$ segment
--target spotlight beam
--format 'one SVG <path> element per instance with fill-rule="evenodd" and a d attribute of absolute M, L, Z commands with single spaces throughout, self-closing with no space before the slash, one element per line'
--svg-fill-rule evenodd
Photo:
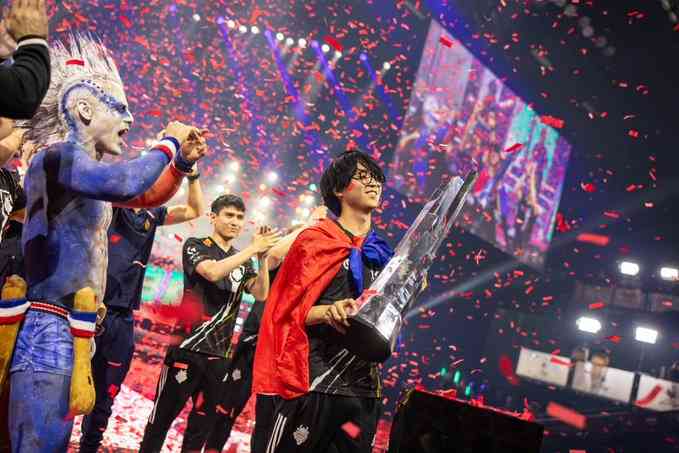
<path fill-rule="evenodd" d="M 338 102 L 345 113 L 349 122 L 350 128 L 351 128 L 361 133 L 356 138 L 365 150 L 369 149 L 369 143 L 366 137 L 366 132 L 356 114 L 353 110 L 351 104 L 344 91 L 341 85 L 335 76 L 325 56 L 317 42 L 313 41 L 311 46 L 315 52 L 321 64 L 326 80 L 330 81 Z"/>
<path fill-rule="evenodd" d="M 306 137 L 310 139 L 313 144 L 314 148 L 319 148 L 318 136 L 317 132 L 308 127 L 310 123 L 309 117 L 306 113 L 304 102 L 300 95 L 291 78 L 283 61 L 283 57 L 271 31 L 267 29 L 264 34 L 273 54 L 282 81 L 285 87 L 287 94 L 293 98 L 295 104 L 293 111 L 295 118 L 304 124 L 304 133 Z"/>

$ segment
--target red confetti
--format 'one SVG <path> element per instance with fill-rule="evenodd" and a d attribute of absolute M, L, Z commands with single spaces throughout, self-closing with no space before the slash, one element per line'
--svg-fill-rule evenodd
<path fill-rule="evenodd" d="M 524 145 L 520 143 L 516 143 L 505 150 L 505 153 L 512 153 L 517 152 L 523 148 L 524 146 Z"/>
<path fill-rule="evenodd" d="M 324 36 L 323 41 L 336 50 L 336 51 L 341 52 L 343 51 L 343 47 L 341 43 L 337 40 L 334 38 L 330 36 Z"/>
<path fill-rule="evenodd" d="M 589 307 L 590 310 L 595 310 L 603 308 L 605 305 L 605 303 L 601 302 L 596 302 L 589 305 Z"/>
<path fill-rule="evenodd" d="M 283 197 L 287 195 L 286 192 L 283 191 L 275 188 L 271 188 L 271 191 L 276 195 L 280 197 Z"/>
<path fill-rule="evenodd" d="M 636 401 L 635 404 L 639 406 L 646 406 L 652 402 L 661 392 L 663 388 L 659 385 L 655 385 L 647 395 L 643 398 Z"/>
<path fill-rule="evenodd" d="M 112 234 L 110 238 L 110 242 L 115 245 L 116 244 L 122 239 L 122 236 L 114 233 L 115 234 Z"/>
<path fill-rule="evenodd" d="M 71 60 L 67 60 L 66 65 L 73 65 L 84 66 L 85 64 L 83 60 L 79 59 L 69 59 Z"/>
<path fill-rule="evenodd" d="M 571 230 L 571 226 L 567 223 L 563 214 L 559 212 L 558 211 L 556 218 L 557 225 L 556 226 L 557 231 L 563 233 L 567 232 Z"/>
<path fill-rule="evenodd" d="M 453 41 L 445 36 L 441 36 L 439 39 L 439 42 L 443 45 L 451 49 L 454 43 Z"/>
<path fill-rule="evenodd" d="M 499 360 L 499 368 L 501 373 L 509 383 L 515 386 L 519 384 L 519 378 L 515 375 L 514 371 L 514 367 L 511 359 L 506 355 L 502 355 Z"/>
<path fill-rule="evenodd" d="M 360 427 L 355 424 L 352 422 L 345 422 L 341 427 L 341 428 L 350 438 L 355 439 L 360 435 L 361 431 Z"/>
<path fill-rule="evenodd" d="M 639 136 L 639 132 L 637 130 L 631 129 L 630 131 L 629 129 L 628 135 L 633 138 L 638 138 Z"/>
<path fill-rule="evenodd" d="M 183 239 L 180 235 L 176 234 L 174 234 L 174 237 L 178 242 L 183 243 Z"/>
<path fill-rule="evenodd" d="M 563 366 L 570 367 L 574 366 L 575 365 L 571 362 L 561 359 L 557 357 L 551 357 L 550 360 L 550 362 L 554 364 Z"/>
<path fill-rule="evenodd" d="M 601 235 L 590 233 L 581 233 L 576 238 L 578 242 L 589 243 L 599 246 L 605 246 L 609 244 L 610 240 L 609 236 Z"/>
<path fill-rule="evenodd" d="M 565 121 L 561 119 L 557 118 L 548 115 L 544 115 L 540 117 L 542 123 L 550 126 L 556 129 L 560 129 L 564 127 L 565 125 Z"/>
<path fill-rule="evenodd" d="M 547 407 L 546 411 L 548 415 L 580 430 L 585 429 L 586 423 L 586 417 L 583 415 L 571 409 L 553 402 L 550 402 Z"/>
<path fill-rule="evenodd" d="M 612 335 L 605 338 L 605 339 L 609 340 L 617 344 L 618 343 L 621 341 L 622 337 L 618 335 Z"/>
<path fill-rule="evenodd" d="M 132 28 L 133 24 L 129 18 L 124 15 L 120 14 L 119 18 L 121 22 L 125 27 L 129 29 Z"/>
<path fill-rule="evenodd" d="M 592 193 L 596 191 L 597 190 L 595 185 L 592 183 L 581 183 L 581 187 L 583 190 L 584 191 L 588 193 Z"/>

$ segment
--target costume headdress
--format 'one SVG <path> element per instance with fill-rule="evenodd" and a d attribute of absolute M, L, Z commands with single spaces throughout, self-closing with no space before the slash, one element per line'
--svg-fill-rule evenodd
<path fill-rule="evenodd" d="M 63 109 L 65 108 L 64 96 L 75 87 L 81 86 L 105 96 L 104 84 L 113 82 L 123 86 L 115 63 L 108 50 L 98 39 L 89 34 L 76 34 L 69 37 L 67 45 L 59 41 L 52 42 L 50 47 L 51 69 L 51 80 L 49 89 L 42 103 L 33 118 L 17 125 L 29 129 L 26 138 L 42 145 L 49 145 L 64 140 L 69 128 Z"/>

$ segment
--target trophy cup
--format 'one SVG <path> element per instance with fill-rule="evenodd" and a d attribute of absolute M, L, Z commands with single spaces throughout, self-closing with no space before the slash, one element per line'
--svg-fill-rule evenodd
<path fill-rule="evenodd" d="M 434 259 L 436 251 L 449 232 L 464 204 L 466 198 L 478 175 L 475 171 L 468 174 L 466 178 L 454 177 L 443 189 L 436 192 L 426 204 L 397 247 L 394 255 L 369 288 L 357 299 L 359 311 L 349 319 L 350 325 L 345 335 L 346 348 L 360 357 L 371 362 L 383 362 L 392 355 L 403 320 L 403 316 L 421 290 L 426 274 Z"/>

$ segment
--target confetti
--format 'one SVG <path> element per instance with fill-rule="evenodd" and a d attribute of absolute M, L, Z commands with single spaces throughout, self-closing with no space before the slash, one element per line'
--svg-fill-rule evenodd
<path fill-rule="evenodd" d="M 524 145 L 520 143 L 517 143 L 513 145 L 506 149 L 505 148 L 505 153 L 514 153 L 520 151 L 522 148 L 523 150 Z"/>
<path fill-rule="evenodd" d="M 350 438 L 355 439 L 359 437 L 361 432 L 361 428 L 352 422 L 345 422 L 341 427 L 341 428 Z"/>
<path fill-rule="evenodd" d="M 344 49 L 342 45 L 339 41 L 334 38 L 330 36 L 325 36 L 323 39 L 324 42 L 334 49 L 339 52 L 343 52 Z"/>
<path fill-rule="evenodd" d="M 443 45 L 449 48 L 452 48 L 454 44 L 454 43 L 452 40 L 445 36 L 441 36 L 439 39 L 439 42 Z"/>
<path fill-rule="evenodd" d="M 607 246 L 610 242 L 610 237 L 608 236 L 590 233 L 580 233 L 576 238 L 577 241 L 580 242 L 593 244 L 602 247 Z"/>
<path fill-rule="evenodd" d="M 557 419 L 558 419 L 564 423 L 574 427 L 580 430 L 585 430 L 587 420 L 585 416 L 571 409 L 554 402 L 550 402 L 547 407 L 546 411 L 548 415 Z"/>
<path fill-rule="evenodd" d="M 649 393 L 642 398 L 635 401 L 635 404 L 639 406 L 646 406 L 652 403 L 663 390 L 660 385 L 655 385 L 649 392 Z"/>
<path fill-rule="evenodd" d="M 565 124 L 564 120 L 547 115 L 545 115 L 540 118 L 542 123 L 550 126 L 556 129 L 560 129 L 564 127 L 566 125 Z"/>

